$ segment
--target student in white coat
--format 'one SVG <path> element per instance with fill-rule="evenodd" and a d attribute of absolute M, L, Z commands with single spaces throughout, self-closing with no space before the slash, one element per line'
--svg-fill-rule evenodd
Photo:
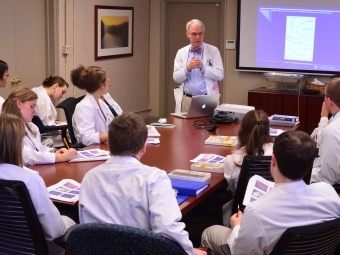
<path fill-rule="evenodd" d="M 44 164 L 67 161 L 74 159 L 76 155 L 77 151 L 72 148 L 68 150 L 64 148 L 58 150 L 54 153 L 55 150 L 41 144 L 41 138 L 38 127 L 31 122 L 33 117 L 36 113 L 35 107 L 36 107 L 37 96 L 35 92 L 25 87 L 16 87 L 10 94 L 8 98 L 3 104 L 2 113 L 9 113 L 21 118 L 25 125 L 26 135 L 24 139 L 25 145 L 23 151 L 23 159 L 26 165 Z"/>
<path fill-rule="evenodd" d="M 184 230 L 185 224 L 179 221 L 182 216 L 173 191 L 170 180 L 165 171 L 145 165 L 140 162 L 141 158 L 146 151 L 147 128 L 142 117 L 132 113 L 125 113 L 113 120 L 109 126 L 109 145 L 110 151 L 113 156 L 104 163 L 89 171 L 84 177 L 81 185 L 79 205 L 79 215 L 80 223 L 99 222 L 112 223 L 131 226 L 148 230 L 162 235 L 178 243 L 187 254 L 207 254 L 203 251 L 194 249 L 191 242 L 188 237 L 188 233 Z"/>
<path fill-rule="evenodd" d="M 44 124 L 44 125 L 49 126 L 55 125 L 59 123 L 59 121 L 56 121 L 57 116 L 57 112 L 53 103 L 52 99 L 56 101 L 61 99 L 66 92 L 69 86 L 67 82 L 63 78 L 59 76 L 50 76 L 44 80 L 41 86 L 33 88 L 32 89 L 38 96 L 36 108 L 37 114 L 40 118 Z"/>
<path fill-rule="evenodd" d="M 177 88 L 175 90 L 176 112 L 181 111 L 185 113 L 188 109 L 193 95 L 219 94 L 218 81 L 222 80 L 224 76 L 224 69 L 223 64 L 219 50 L 214 46 L 203 42 L 205 29 L 204 25 L 200 20 L 194 19 L 186 23 L 186 35 L 190 41 L 190 44 L 178 50 L 174 62 L 173 78 L 175 82 L 182 84 Z"/>
<path fill-rule="evenodd" d="M 78 142 L 88 145 L 107 142 L 108 132 L 108 125 L 110 124 L 114 117 L 119 115 L 123 112 L 117 103 L 116 103 L 108 93 L 110 85 L 110 81 L 105 70 L 97 66 L 90 66 L 86 68 L 81 65 L 79 67 L 71 71 L 71 81 L 78 88 L 86 90 L 86 95 L 77 105 L 73 117 L 73 126 Z"/>
<path fill-rule="evenodd" d="M 0 88 L 2 88 L 6 86 L 8 79 L 9 75 L 8 70 L 9 69 L 7 63 L 1 60 L 0 61 Z M 2 106 L 5 100 L 0 95 L 0 111 L 1 113 Z"/>
<path fill-rule="evenodd" d="M 23 138 L 24 139 L 26 131 L 24 124 L 21 119 L 14 115 L 10 114 L 1 114 L 0 119 L 0 179 L 7 180 L 19 180 L 25 183 L 36 211 L 45 235 L 49 250 L 49 254 L 65 254 L 65 250 L 52 242 L 52 240 L 62 236 L 68 228 L 75 224 L 75 222 L 66 216 L 61 216 L 59 212 L 50 199 L 44 182 L 40 175 L 33 172 L 23 166 L 22 151 L 24 144 Z"/>

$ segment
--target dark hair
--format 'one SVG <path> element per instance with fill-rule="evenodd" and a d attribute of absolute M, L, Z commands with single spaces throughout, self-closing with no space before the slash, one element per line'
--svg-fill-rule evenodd
<path fill-rule="evenodd" d="M 44 80 L 42 84 L 43 84 L 43 87 L 47 87 L 48 88 L 57 83 L 58 83 L 58 87 L 64 87 L 66 85 L 67 89 L 69 86 L 69 85 L 62 77 L 58 76 L 50 76 Z"/>
<path fill-rule="evenodd" d="M 23 121 L 15 115 L 9 114 L 1 114 L 0 117 L 0 163 L 4 163 L 16 165 L 21 167 L 23 166 L 22 149 L 22 141 L 26 133 Z"/>
<path fill-rule="evenodd" d="M 1 60 L 0 61 L 0 80 L 3 80 L 4 73 L 7 71 L 8 71 L 9 67 L 8 67 L 7 63 Z"/>
<path fill-rule="evenodd" d="M 125 113 L 121 115 L 116 117 L 115 117 L 109 125 L 108 136 L 108 142 L 111 154 L 114 155 L 128 155 L 132 156 L 139 152 L 142 148 L 146 142 L 148 133 L 146 125 L 143 118 L 136 114 L 132 113 Z"/>
<path fill-rule="evenodd" d="M 27 101 L 37 100 L 38 97 L 36 93 L 32 91 L 32 90 L 25 87 L 18 87 L 14 89 L 13 89 L 9 96 L 8 97 L 3 104 L 2 109 L 2 113 L 12 114 L 20 118 L 21 118 L 20 110 L 19 109 L 17 104 L 17 100 L 23 103 Z M 28 123 L 24 123 L 33 136 L 37 135 L 36 134 L 32 129 Z"/>
<path fill-rule="evenodd" d="M 238 134 L 238 138 L 240 147 L 245 147 L 245 151 L 246 155 L 256 155 L 260 156 L 264 155 L 263 145 L 271 142 L 269 123 L 268 116 L 264 111 L 260 110 L 252 110 L 245 114 L 244 118 L 242 120 L 241 126 Z"/>
<path fill-rule="evenodd" d="M 316 144 L 310 136 L 306 133 L 302 131 L 287 131 L 278 136 L 275 140 L 273 149 L 273 153 L 276 157 L 278 168 L 282 175 L 292 180 L 298 180 L 303 178 L 312 167 L 315 158 L 317 154 Z"/>
<path fill-rule="evenodd" d="M 71 75 L 70 75 L 72 83 L 77 87 L 81 89 L 85 89 L 87 92 L 92 93 L 96 91 L 106 80 L 107 78 L 107 74 L 105 70 L 97 66 L 90 66 L 86 68 L 84 66 L 80 65 L 79 67 L 71 71 Z"/>
<path fill-rule="evenodd" d="M 325 90 L 325 94 L 329 97 L 330 97 L 332 101 L 336 104 L 336 106 L 340 108 L 340 78 L 334 78 L 329 82 L 328 82 L 326 87 Z"/>

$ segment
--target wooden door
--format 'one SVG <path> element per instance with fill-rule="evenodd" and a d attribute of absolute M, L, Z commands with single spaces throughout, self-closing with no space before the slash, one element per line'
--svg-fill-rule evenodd
<path fill-rule="evenodd" d="M 175 83 L 173 79 L 173 75 L 174 61 L 177 51 L 181 48 L 189 44 L 189 40 L 186 36 L 186 24 L 189 20 L 198 19 L 204 23 L 205 29 L 204 42 L 211 44 L 220 49 L 221 56 L 223 57 L 222 45 L 221 44 L 223 36 L 223 24 L 221 24 L 221 6 L 217 3 L 220 1 L 212 2 L 193 2 L 191 3 L 169 2 L 167 5 L 167 29 L 166 34 L 167 34 L 166 57 L 166 70 L 165 74 L 166 76 L 165 92 L 166 90 L 165 106 L 166 116 L 175 111 L 174 88 L 180 84 Z M 223 94 L 222 82 L 219 82 L 220 93 Z"/>
<path fill-rule="evenodd" d="M 0 90 L 0 94 L 5 100 L 14 88 L 18 86 L 25 86 L 30 88 L 41 85 L 42 81 L 46 78 L 46 68 L 45 25 L 45 0 L 0 0 L 1 9 L 0 22 L 1 40 L 0 55 L 0 59 L 6 62 L 9 66 L 9 81 L 6 87 Z M 9 82 L 14 78 L 21 78 L 21 82 L 13 85 Z"/>

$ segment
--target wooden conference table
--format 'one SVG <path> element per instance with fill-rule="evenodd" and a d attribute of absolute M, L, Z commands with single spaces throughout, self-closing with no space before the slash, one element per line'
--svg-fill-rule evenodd
<path fill-rule="evenodd" d="M 184 169 L 189 170 L 191 165 L 190 161 L 201 153 L 212 153 L 223 156 L 231 154 L 232 147 L 216 146 L 203 144 L 210 134 L 217 135 L 237 135 L 240 127 L 240 123 L 222 124 L 218 124 L 217 132 L 207 132 L 202 130 L 196 129 L 193 125 L 195 121 L 200 120 L 208 122 L 208 118 L 206 117 L 191 119 L 184 119 L 173 117 L 168 117 L 166 122 L 176 124 L 175 128 L 156 128 L 160 134 L 160 144 L 156 145 L 152 144 L 148 144 L 146 152 L 140 161 L 147 165 L 154 166 L 169 172 L 175 169 Z M 72 179 L 81 182 L 85 174 L 91 169 L 105 161 L 93 161 L 91 162 L 79 162 L 75 163 L 65 162 L 46 165 L 36 165 L 29 168 L 37 170 L 45 182 L 47 187 L 52 185 L 63 179 Z M 209 187 L 197 197 L 189 197 L 185 202 L 180 205 L 181 212 L 184 215 L 200 203 L 223 185 L 225 181 L 223 174 L 217 173 L 212 173 Z M 107 143 L 88 146 L 86 149 L 99 148 L 109 150 Z"/>

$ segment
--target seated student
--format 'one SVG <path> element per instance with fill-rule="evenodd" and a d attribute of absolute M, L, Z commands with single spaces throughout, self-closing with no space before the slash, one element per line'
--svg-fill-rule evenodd
<path fill-rule="evenodd" d="M 44 182 L 40 175 L 33 172 L 23 166 L 22 154 L 23 144 L 23 140 L 26 134 L 24 124 L 21 119 L 11 114 L 1 114 L 0 119 L 0 179 L 7 180 L 19 180 L 25 183 L 29 193 L 46 238 L 49 250 L 49 254 L 64 254 L 66 251 L 51 241 L 63 235 L 69 227 L 70 227 L 76 223 L 66 216 L 61 216 L 59 212 L 50 199 Z"/>
<path fill-rule="evenodd" d="M 131 226 L 148 230 L 161 234 L 180 244 L 185 251 L 189 254 L 207 254 L 199 250 L 193 249 L 192 244 L 188 237 L 188 233 L 184 230 L 185 224 L 180 222 L 181 215 L 170 180 L 165 171 L 142 164 L 140 160 L 144 153 L 146 152 L 147 128 L 142 118 L 136 114 L 130 113 L 125 113 L 115 118 L 109 125 L 109 145 L 110 151 L 113 156 L 104 163 L 91 170 L 84 176 L 80 193 L 79 208 L 79 215 L 80 223 L 101 222 L 112 223 Z"/>
<path fill-rule="evenodd" d="M 312 166 L 315 157 L 317 153 L 315 143 L 309 135 L 301 131 L 288 131 L 281 134 L 275 139 L 271 164 L 271 173 L 275 182 L 275 187 L 257 200 L 248 204 L 243 214 L 241 211 L 233 215 L 230 220 L 232 229 L 222 226 L 213 226 L 206 229 L 202 235 L 202 246 L 209 247 L 213 250 L 213 254 L 223 254 L 219 246 L 228 242 L 231 250 L 231 254 L 270 254 L 270 253 L 286 229 L 291 227 L 309 225 L 331 220 L 340 217 L 340 199 L 331 185 L 323 182 L 307 185 L 302 179 Z"/>
<path fill-rule="evenodd" d="M 234 194 L 236 189 L 238 178 L 240 173 L 240 169 L 244 156 L 247 155 L 268 156 L 272 154 L 273 144 L 271 141 L 269 123 L 268 116 L 264 111 L 260 110 L 253 110 L 246 113 L 242 121 L 238 136 L 239 145 L 239 149 L 235 151 L 230 155 L 226 156 L 224 163 L 225 167 L 224 175 L 228 183 L 229 188 L 232 194 Z"/>
<path fill-rule="evenodd" d="M 85 145 L 97 144 L 107 142 L 108 133 L 108 126 L 115 116 L 121 114 L 121 109 L 117 103 L 109 96 L 108 92 L 110 85 L 110 81 L 105 70 L 97 66 L 91 66 L 86 68 L 83 66 L 79 66 L 79 67 L 71 71 L 71 79 L 73 84 L 77 87 L 86 90 L 86 96 L 77 105 L 73 115 L 73 126 L 75 134 L 79 142 L 83 143 Z"/>
<path fill-rule="evenodd" d="M 1 60 L 0 61 L 0 88 L 2 88 L 6 86 L 8 79 L 9 75 L 8 70 L 9 69 L 7 63 Z M 0 96 L 0 111 L 1 113 L 2 106 L 5 100 Z"/>
<path fill-rule="evenodd" d="M 315 159 L 311 178 L 311 182 L 319 182 L 323 181 L 332 185 L 340 182 L 340 113 L 339 115 L 340 107 L 340 78 L 333 78 L 327 85 L 324 94 L 325 94 L 324 101 L 322 106 L 320 122 L 319 121 L 317 136 L 317 141 L 319 149 L 319 157 Z M 328 120 L 328 113 L 332 113 L 332 117 Z"/>
<path fill-rule="evenodd" d="M 36 108 L 37 114 L 40 118 L 44 124 L 44 125 L 49 126 L 55 125 L 59 123 L 56 119 L 57 116 L 57 112 L 53 103 L 51 99 L 58 101 L 57 100 L 61 99 L 66 92 L 69 86 L 67 82 L 63 78 L 59 76 L 50 76 L 44 80 L 41 86 L 33 88 L 32 89 L 38 96 Z"/>
<path fill-rule="evenodd" d="M 35 92 L 25 87 L 17 87 L 11 92 L 9 96 L 6 100 L 3 105 L 2 113 L 8 113 L 13 114 L 20 118 L 24 122 L 26 131 L 26 135 L 24 139 L 23 159 L 26 165 L 45 164 L 67 161 L 74 159 L 76 155 L 77 151 L 72 148 L 68 150 L 64 148 L 57 150 L 55 153 L 51 150 L 55 150 L 41 144 L 41 138 L 38 127 L 31 122 L 33 117 L 36 113 L 35 107 L 36 107 L 37 96 Z"/>

